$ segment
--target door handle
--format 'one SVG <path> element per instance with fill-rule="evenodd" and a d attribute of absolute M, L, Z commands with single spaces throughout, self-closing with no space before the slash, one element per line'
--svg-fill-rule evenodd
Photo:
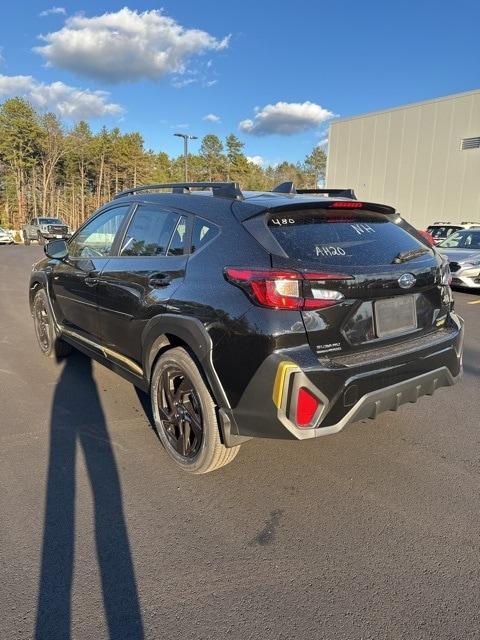
<path fill-rule="evenodd" d="M 148 283 L 153 287 L 164 287 L 169 285 L 171 280 L 171 275 L 164 273 L 156 273 L 150 275 L 148 279 Z"/>
<path fill-rule="evenodd" d="M 92 271 L 88 273 L 88 274 L 84 279 L 84 281 L 86 285 L 91 287 L 95 286 L 98 282 L 98 278 L 99 272 L 97 271 Z"/>

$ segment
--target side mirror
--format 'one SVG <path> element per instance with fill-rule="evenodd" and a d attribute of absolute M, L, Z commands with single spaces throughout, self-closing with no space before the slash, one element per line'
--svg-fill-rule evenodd
<path fill-rule="evenodd" d="M 68 257 L 68 246 L 65 240 L 61 239 L 57 239 L 51 241 L 45 245 L 44 250 L 46 255 L 50 258 L 55 259 L 62 260 Z"/>

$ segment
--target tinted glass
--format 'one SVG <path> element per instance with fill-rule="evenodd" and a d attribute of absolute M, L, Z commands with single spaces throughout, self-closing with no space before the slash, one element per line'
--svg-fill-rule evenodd
<path fill-rule="evenodd" d="M 140 205 L 136 211 L 125 236 L 120 254 L 123 256 L 148 256 L 165 255 L 171 239 L 179 220 L 179 215 L 175 213 L 163 210 L 157 206 L 149 205 Z"/>
<path fill-rule="evenodd" d="M 432 236 L 432 237 L 437 239 L 441 238 L 445 238 L 454 232 L 461 228 L 457 226 L 431 226 L 426 229 Z"/>
<path fill-rule="evenodd" d="M 40 225 L 55 224 L 63 224 L 63 223 L 60 219 L 54 218 L 39 218 L 39 220 L 38 221 Z"/>
<path fill-rule="evenodd" d="M 69 255 L 72 257 L 101 257 L 109 255 L 116 235 L 130 207 L 129 205 L 125 205 L 107 210 L 95 218 L 84 227 L 80 231 L 69 243 Z"/>
<path fill-rule="evenodd" d="M 173 256 L 184 255 L 185 251 L 186 231 L 186 219 L 183 215 L 179 220 L 170 242 L 167 253 L 168 256 Z"/>
<path fill-rule="evenodd" d="M 368 265 L 389 265 L 401 253 L 426 247 L 398 225 L 379 214 L 364 211 L 359 215 L 340 210 L 333 213 L 317 210 L 310 210 L 279 215 L 271 215 L 267 223 L 270 230 L 289 257 L 301 263 L 308 263 L 316 265 L 342 267 Z M 433 253 L 429 250 L 426 255 Z"/>
<path fill-rule="evenodd" d="M 480 230 L 476 231 L 470 230 L 463 230 L 453 234 L 441 242 L 438 246 L 448 248 L 480 249 Z"/>
<path fill-rule="evenodd" d="M 211 223 L 200 218 L 196 218 L 194 225 L 192 239 L 192 252 L 197 251 L 201 248 L 218 234 L 218 228 Z"/>

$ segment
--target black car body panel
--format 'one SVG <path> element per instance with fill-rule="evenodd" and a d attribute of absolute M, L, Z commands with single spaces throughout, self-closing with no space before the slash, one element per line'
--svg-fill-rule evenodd
<path fill-rule="evenodd" d="M 347 199 L 276 193 L 246 193 L 244 199 L 210 196 L 205 193 L 129 194 L 119 197 L 98 211 L 68 242 L 72 253 L 64 260 L 45 258 L 33 268 L 30 286 L 30 300 L 38 287 L 46 288 L 59 332 L 64 338 L 147 391 L 155 358 L 172 346 L 182 345 L 198 363 L 218 407 L 226 443 L 237 443 L 234 437 L 253 436 L 303 439 L 337 431 L 351 420 L 390 409 L 456 381 L 461 373 L 463 323 L 456 315 L 441 256 L 388 206 L 360 203 L 350 212 Z M 325 224 L 338 224 L 339 235 L 345 225 L 365 224 L 361 220 L 375 220 L 384 231 L 393 223 L 402 237 L 390 260 L 363 262 L 351 257 L 349 264 L 328 264 L 329 254 L 320 252 L 327 264 L 295 256 L 284 235 L 271 231 L 271 221 L 282 215 L 300 225 L 300 216 L 307 216 L 314 237 L 323 237 L 315 227 L 318 215 Z M 256 274 L 277 273 L 277 280 L 300 287 L 303 302 L 295 308 L 278 308 L 257 303 L 250 284 L 232 280 L 231 274 L 243 269 Z M 150 248 L 134 231 L 143 206 L 163 219 L 168 214 L 175 230 L 165 242 L 158 240 Z M 402 296 L 416 324 L 404 331 L 379 333 L 380 301 L 398 301 Z M 296 423 L 302 389 L 318 400 L 311 424 L 300 426 Z M 324 308 L 315 308 L 319 296 L 338 296 Z M 88 237 L 88 230 L 104 219 L 113 220 Z M 413 282 L 408 289 L 402 289 L 398 282 L 406 273 Z M 413 249 L 420 255 L 403 263 L 402 253 Z M 343 242 L 343 252 L 356 249 L 353 241 Z M 328 279 L 338 271 L 346 272 L 345 280 Z M 371 255 L 380 255 L 374 244 L 366 244 Z M 329 208 L 336 208 L 335 216 L 328 220 Z"/>

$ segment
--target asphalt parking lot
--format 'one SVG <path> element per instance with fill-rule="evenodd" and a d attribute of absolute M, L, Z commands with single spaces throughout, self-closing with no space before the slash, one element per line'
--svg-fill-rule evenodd
<path fill-rule="evenodd" d="M 164 454 L 150 425 L 145 400 L 129 383 L 78 353 L 60 364 L 44 358 L 37 348 L 27 302 L 29 266 L 43 253 L 40 247 L 0 247 L 0 612 L 1 639 L 115 639 L 206 638 L 445 639 L 480 638 L 480 295 L 456 293 L 457 311 L 466 318 L 465 373 L 462 383 L 369 422 L 355 424 L 338 435 L 301 443 L 260 440 L 249 441 L 232 464 L 208 476 L 190 477 L 177 470 Z"/>

